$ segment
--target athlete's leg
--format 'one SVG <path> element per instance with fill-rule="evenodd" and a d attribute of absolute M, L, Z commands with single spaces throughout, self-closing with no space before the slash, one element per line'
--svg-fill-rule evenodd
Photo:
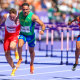
<path fill-rule="evenodd" d="M 32 66 L 34 61 L 35 54 L 34 49 L 34 47 L 29 47 L 29 49 L 31 61 L 30 65 Z"/>
<path fill-rule="evenodd" d="M 4 42 L 4 46 L 5 56 L 8 62 L 13 69 L 11 75 L 14 76 L 15 74 L 15 72 L 17 69 L 14 64 L 13 61 L 13 60 L 10 55 L 10 48 L 13 50 L 15 50 L 16 46 L 15 48 L 16 43 L 10 41 L 14 41 L 11 39 L 14 37 L 5 37 Z M 12 46 L 13 44 L 13 48 Z M 10 44 L 10 42 L 11 42 L 11 43 Z"/>
<path fill-rule="evenodd" d="M 30 65 L 30 72 L 32 75 L 34 71 L 34 67 L 33 64 L 35 55 L 34 48 L 35 47 L 29 47 L 30 56 L 31 60 Z"/>
<path fill-rule="evenodd" d="M 22 57 L 22 48 L 24 44 L 24 40 L 23 39 L 19 39 L 18 42 L 18 48 L 19 58 L 21 61 Z"/>
<path fill-rule="evenodd" d="M 76 45 L 75 56 L 75 63 L 72 68 L 73 72 L 75 70 L 77 65 L 78 65 L 78 60 L 80 52 L 80 41 L 76 41 Z"/>
<path fill-rule="evenodd" d="M 78 64 L 78 60 L 80 53 L 80 41 L 78 41 L 76 42 L 76 46 L 75 57 L 75 63 Z"/>
<path fill-rule="evenodd" d="M 30 65 L 30 73 L 33 74 L 34 70 L 34 66 L 33 65 L 35 54 L 34 50 L 35 46 L 35 35 L 34 33 L 31 37 L 30 35 L 31 41 L 28 41 L 28 43 L 30 55 L 31 60 Z"/>
<path fill-rule="evenodd" d="M 16 66 L 18 68 L 19 68 L 22 61 L 22 48 L 24 44 L 24 40 L 23 39 L 19 39 L 18 42 L 18 50 L 19 56 L 19 60 Z"/>
<path fill-rule="evenodd" d="M 8 62 L 12 68 L 15 68 L 15 66 L 13 62 L 13 60 L 10 55 L 10 50 L 6 51 L 5 52 L 5 56 Z"/>
<path fill-rule="evenodd" d="M 14 39 L 11 39 L 10 45 L 10 49 L 12 49 L 15 53 L 15 58 L 18 59 L 19 59 L 19 57 L 16 44 L 17 44 L 18 41 L 16 37 L 12 38 Z M 15 73 L 17 69 L 16 67 L 14 68 L 13 69 L 11 75 L 11 76 L 15 76 Z M 15 43 L 14 41 L 15 39 Z"/>
<path fill-rule="evenodd" d="M 14 51 L 15 53 L 15 58 L 18 59 L 19 59 L 18 50 L 17 52 L 17 48 L 16 44 L 17 46 L 16 42 L 12 41 L 10 43 L 10 49 Z"/>
<path fill-rule="evenodd" d="M 5 56 L 8 62 L 13 69 L 15 66 L 13 62 L 13 60 L 10 55 L 10 50 L 9 43 L 10 45 L 9 39 L 5 37 L 4 40 L 4 45 L 3 43 L 5 54 Z"/>

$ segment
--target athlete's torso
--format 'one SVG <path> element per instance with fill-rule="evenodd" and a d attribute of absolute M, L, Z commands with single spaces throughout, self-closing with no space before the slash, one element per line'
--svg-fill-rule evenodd
<path fill-rule="evenodd" d="M 18 35 L 20 30 L 20 24 L 18 24 L 16 25 L 14 21 L 11 21 L 9 17 L 9 13 L 8 12 L 7 17 L 5 23 L 5 35 Z"/>
<path fill-rule="evenodd" d="M 32 21 L 32 17 L 33 13 L 31 12 L 30 11 L 27 17 L 24 16 L 22 11 L 21 11 L 19 16 L 19 20 L 21 25 L 21 28 L 20 33 L 22 34 L 29 35 L 33 35 L 34 33 L 35 22 Z"/>

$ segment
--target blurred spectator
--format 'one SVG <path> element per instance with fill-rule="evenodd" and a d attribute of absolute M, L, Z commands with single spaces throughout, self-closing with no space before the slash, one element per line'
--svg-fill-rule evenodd
<path fill-rule="evenodd" d="M 76 8 L 78 4 L 77 1 L 78 0 L 73 0 L 72 6 L 75 8 Z"/>
<path fill-rule="evenodd" d="M 66 13 L 68 10 L 68 8 L 67 3 L 66 5 L 63 1 L 60 6 L 59 4 L 59 7 L 60 11 L 61 11 Z"/>
<path fill-rule="evenodd" d="M 51 0 L 56 3 L 56 6 L 58 4 L 58 0 Z"/>
<path fill-rule="evenodd" d="M 34 0 L 33 7 L 34 5 L 35 11 L 41 11 L 42 9 L 41 4 L 41 0 Z"/>
<path fill-rule="evenodd" d="M 47 8 L 46 4 L 46 0 L 41 0 L 41 4 L 42 8 L 46 10 Z"/>
<path fill-rule="evenodd" d="M 46 0 L 45 4 L 47 8 L 48 9 L 52 7 L 52 0 Z"/>
<path fill-rule="evenodd" d="M 24 0 L 18 0 L 18 5 L 21 6 L 23 4 Z M 15 1 L 16 1 L 17 0 L 15 0 Z"/>
<path fill-rule="evenodd" d="M 67 24 L 69 20 L 69 16 L 68 16 L 64 13 L 63 13 L 59 16 L 61 17 L 56 18 L 56 22 Z"/>
<path fill-rule="evenodd" d="M 69 21 L 71 21 L 75 18 L 74 17 L 73 13 L 70 13 Z"/>

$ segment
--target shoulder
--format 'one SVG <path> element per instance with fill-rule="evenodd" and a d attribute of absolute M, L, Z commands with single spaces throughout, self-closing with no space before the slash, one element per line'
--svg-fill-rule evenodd
<path fill-rule="evenodd" d="M 32 21 L 34 21 L 34 22 L 40 19 L 39 18 L 37 15 L 33 14 L 32 17 Z"/>
<path fill-rule="evenodd" d="M 39 19 L 39 17 L 37 15 L 33 14 L 32 17 L 34 19 Z"/>
<path fill-rule="evenodd" d="M 3 17 L 6 18 L 7 18 L 7 14 L 4 14 Z"/>

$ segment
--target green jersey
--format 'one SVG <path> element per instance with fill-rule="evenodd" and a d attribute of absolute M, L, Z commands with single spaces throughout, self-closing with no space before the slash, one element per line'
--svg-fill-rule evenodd
<path fill-rule="evenodd" d="M 32 15 L 35 13 L 30 12 L 26 17 L 24 16 L 22 11 L 21 11 L 19 16 L 19 20 L 21 25 L 21 28 L 20 33 L 27 35 L 33 35 L 34 33 L 35 22 L 32 21 Z"/>

